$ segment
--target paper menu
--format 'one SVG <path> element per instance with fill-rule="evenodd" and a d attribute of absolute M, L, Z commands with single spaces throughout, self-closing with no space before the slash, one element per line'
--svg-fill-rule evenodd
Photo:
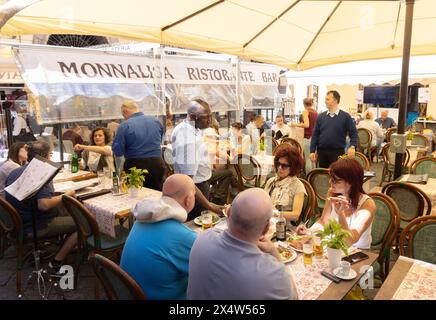
<path fill-rule="evenodd" d="M 19 178 L 13 183 L 4 189 L 11 195 L 14 196 L 17 200 L 21 201 L 27 198 L 40 189 L 53 177 L 58 170 L 58 168 L 47 162 L 40 160 L 37 158 L 33 158 Z"/>

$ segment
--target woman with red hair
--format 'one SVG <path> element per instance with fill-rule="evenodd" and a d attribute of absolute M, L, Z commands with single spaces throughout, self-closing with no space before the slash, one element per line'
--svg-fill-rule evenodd
<path fill-rule="evenodd" d="M 372 241 L 371 234 L 371 230 L 376 208 L 374 201 L 366 194 L 362 187 L 364 175 L 363 169 L 357 160 L 349 158 L 343 158 L 331 164 L 329 169 L 330 177 L 330 186 L 326 203 L 321 217 L 309 230 L 316 231 L 322 229 L 327 223 L 329 219 L 335 219 L 340 223 L 343 229 L 348 231 L 352 234 L 347 239 L 348 244 L 361 249 L 369 249 Z M 306 233 L 305 226 L 300 226 L 296 229 L 298 233 Z"/>
<path fill-rule="evenodd" d="M 269 193 L 272 201 L 275 206 L 282 206 L 283 214 L 287 221 L 296 221 L 299 219 L 304 203 L 304 196 L 306 193 L 304 185 L 298 178 L 303 166 L 304 161 L 297 148 L 283 143 L 275 155 L 274 164 L 276 172 L 276 176 L 269 179 L 265 186 L 265 191 Z"/>

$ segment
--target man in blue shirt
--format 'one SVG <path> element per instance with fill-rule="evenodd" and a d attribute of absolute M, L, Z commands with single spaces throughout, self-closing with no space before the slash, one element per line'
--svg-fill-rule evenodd
<path fill-rule="evenodd" d="M 355 123 L 349 114 L 339 109 L 338 105 L 340 101 L 340 96 L 338 92 L 333 90 L 328 92 L 325 100 L 326 106 L 328 110 L 320 114 L 317 118 L 313 132 L 310 148 L 310 158 L 314 163 L 318 158 L 318 166 L 322 168 L 327 168 L 343 154 L 346 144 L 346 140 L 347 134 L 350 138 L 350 146 L 347 151 L 348 156 L 354 157 L 355 151 L 358 141 L 358 135 Z"/>
<path fill-rule="evenodd" d="M 149 173 L 146 177 L 144 186 L 156 190 L 162 190 L 163 179 L 165 168 L 161 153 L 161 147 L 163 132 L 163 127 L 158 119 L 144 115 L 134 101 L 125 101 L 121 108 L 122 114 L 126 121 L 121 124 L 118 129 L 112 145 L 113 154 L 117 157 L 125 156 L 124 170 L 128 173 L 130 168 L 135 167 L 139 169 L 147 169 Z"/>
<path fill-rule="evenodd" d="M 121 259 L 121 267 L 137 282 L 149 299 L 186 299 L 186 292 L 188 281 L 189 259 L 191 248 L 197 236 L 196 233 L 183 224 L 187 218 L 187 214 L 195 206 L 195 184 L 189 176 L 178 174 L 173 174 L 164 181 L 162 198 L 149 198 L 137 204 L 133 211 L 136 221 L 129 235 L 124 247 Z"/>

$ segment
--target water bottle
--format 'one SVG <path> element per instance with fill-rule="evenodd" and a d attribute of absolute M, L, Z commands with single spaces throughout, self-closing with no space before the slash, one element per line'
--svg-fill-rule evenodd
<path fill-rule="evenodd" d="M 78 153 L 74 152 L 72 155 L 71 166 L 71 172 L 73 173 L 77 173 L 79 169 L 79 161 Z"/>

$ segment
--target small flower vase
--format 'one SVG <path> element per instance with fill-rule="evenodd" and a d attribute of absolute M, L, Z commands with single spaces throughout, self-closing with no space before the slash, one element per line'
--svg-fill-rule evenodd
<path fill-rule="evenodd" d="M 342 252 L 341 250 L 327 247 L 327 252 L 329 267 L 332 271 L 336 268 L 340 266 L 340 264 L 342 256 Z"/>
<path fill-rule="evenodd" d="M 138 196 L 139 188 L 135 187 L 130 187 L 130 198 L 136 199 Z"/>

